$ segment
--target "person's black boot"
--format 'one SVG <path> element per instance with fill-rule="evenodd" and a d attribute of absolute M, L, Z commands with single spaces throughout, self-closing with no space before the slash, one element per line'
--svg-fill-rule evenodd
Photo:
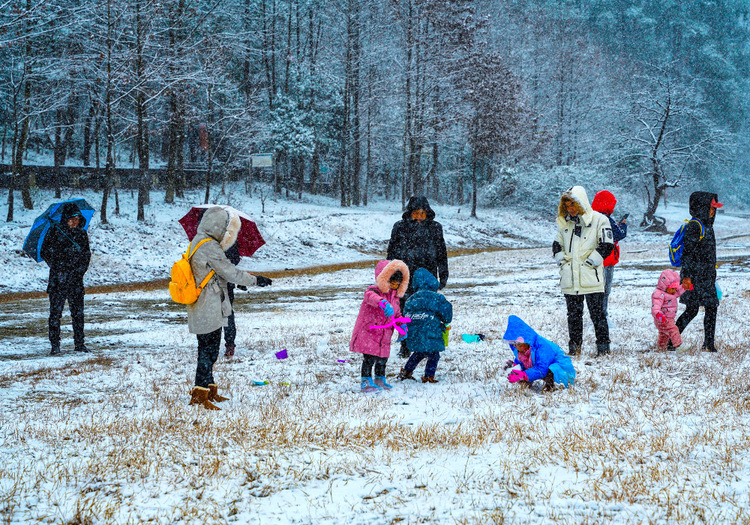
<path fill-rule="evenodd" d="M 406 345 L 406 341 L 402 341 L 400 344 L 399 357 L 404 358 L 409 358 L 411 354 Z"/>
<path fill-rule="evenodd" d="M 668 342 L 666 349 L 668 351 L 675 351 L 676 347 L 675 347 L 670 339 Z"/>
<path fill-rule="evenodd" d="M 604 344 L 602 345 L 597 345 L 597 349 L 596 358 L 606 356 L 610 354 L 610 351 L 609 344 Z"/>
<path fill-rule="evenodd" d="M 51 349 L 50 354 L 48 354 L 52 356 L 59 355 L 61 352 L 60 347 L 58 346 L 53 346 Z"/>
<path fill-rule="evenodd" d="M 575 345 L 577 344 L 570 343 L 569 346 L 569 351 L 568 355 L 571 356 L 577 356 L 581 354 L 582 349 L 580 345 Z"/>

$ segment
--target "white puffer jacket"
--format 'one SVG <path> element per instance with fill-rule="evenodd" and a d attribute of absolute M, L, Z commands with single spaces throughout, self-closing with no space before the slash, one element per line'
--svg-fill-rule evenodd
<path fill-rule="evenodd" d="M 585 189 L 580 186 L 574 186 L 562 194 L 556 221 L 558 225 L 558 232 L 555 240 L 563 249 L 554 256 L 560 267 L 560 285 L 563 293 L 567 295 L 577 295 L 604 292 L 604 273 L 603 258 L 596 250 L 600 243 L 613 243 L 613 236 L 609 220 L 605 215 L 593 210 L 589 202 Z M 585 212 L 573 219 L 568 215 L 562 202 L 563 198 L 568 198 L 578 203 Z M 580 228 L 580 234 L 576 235 L 576 228 Z"/>

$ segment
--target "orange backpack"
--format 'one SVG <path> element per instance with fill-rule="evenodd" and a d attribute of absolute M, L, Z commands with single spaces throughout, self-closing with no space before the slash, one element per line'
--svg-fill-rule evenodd
<path fill-rule="evenodd" d="M 169 289 L 171 297 L 177 303 L 189 305 L 195 303 L 200 295 L 203 289 L 214 275 L 215 271 L 211 270 L 201 283 L 200 286 L 196 286 L 195 280 L 190 263 L 190 260 L 200 246 L 211 239 L 202 239 L 190 253 L 190 245 L 187 251 L 182 255 L 181 259 L 174 263 L 171 270 L 171 280 L 169 284 Z"/>

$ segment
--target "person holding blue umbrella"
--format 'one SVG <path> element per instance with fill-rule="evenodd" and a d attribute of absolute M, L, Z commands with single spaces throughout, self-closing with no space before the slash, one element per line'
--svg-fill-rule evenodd
<path fill-rule="evenodd" d="M 51 355 L 60 354 L 60 327 L 62 312 L 66 301 L 68 302 L 72 320 L 75 350 L 79 352 L 89 352 L 84 343 L 84 289 L 83 278 L 89 266 L 91 254 L 86 226 L 91 217 L 87 220 L 76 202 L 66 202 L 62 204 L 59 224 L 53 214 L 45 234 L 39 240 L 41 247 L 38 254 L 48 265 L 50 269 L 47 291 L 50 301 L 49 330 L 49 338 L 51 345 Z"/>

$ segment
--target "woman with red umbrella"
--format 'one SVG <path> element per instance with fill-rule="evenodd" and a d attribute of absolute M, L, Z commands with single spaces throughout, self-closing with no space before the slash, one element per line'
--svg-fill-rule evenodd
<path fill-rule="evenodd" d="M 231 206 L 219 205 L 231 214 L 239 217 L 240 226 L 235 243 L 225 250 L 225 255 L 234 265 L 238 265 L 243 257 L 250 257 L 265 243 L 256 225 L 249 216 Z M 214 205 L 205 204 L 195 206 L 183 217 L 179 221 L 191 241 L 197 233 L 199 224 L 205 212 Z M 225 351 L 225 357 L 230 358 L 234 356 L 236 348 L 235 342 L 236 334 L 236 325 L 233 311 L 227 320 L 227 325 L 224 329 Z M 227 290 L 230 303 L 233 306 L 235 284 L 228 281 Z M 239 285 L 240 289 L 247 289 L 243 285 Z"/>
<path fill-rule="evenodd" d="M 256 276 L 237 269 L 227 257 L 225 251 L 236 243 L 241 224 L 240 216 L 231 209 L 215 206 L 204 211 L 191 245 L 191 249 L 205 239 L 216 242 L 204 242 L 195 252 L 190 260 L 191 268 L 196 282 L 201 282 L 213 271 L 215 273 L 203 290 L 195 303 L 187 306 L 188 314 L 188 325 L 190 332 L 196 334 L 198 342 L 198 358 L 195 381 L 195 386 L 191 392 L 190 405 L 201 404 L 206 408 L 216 410 L 220 408 L 213 403 L 228 400 L 217 393 L 217 386 L 213 376 L 213 366 L 219 356 L 222 328 L 227 326 L 227 320 L 232 311 L 227 288 L 228 282 L 246 286 L 269 286 L 272 280 L 262 276 Z"/>

